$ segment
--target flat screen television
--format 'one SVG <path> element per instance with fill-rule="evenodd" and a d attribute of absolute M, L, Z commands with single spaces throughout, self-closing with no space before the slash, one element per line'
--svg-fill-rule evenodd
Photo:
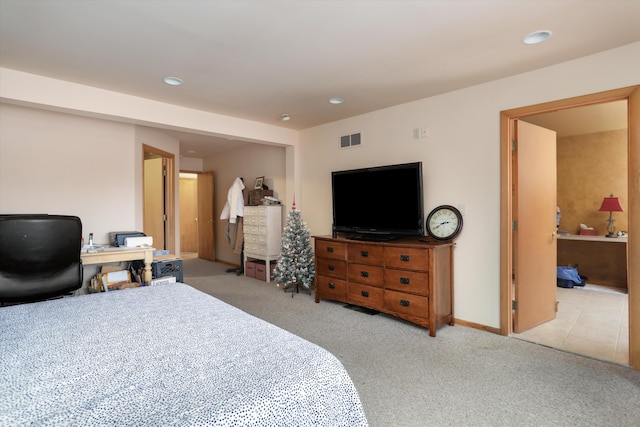
<path fill-rule="evenodd" d="M 332 172 L 333 230 L 334 237 L 339 233 L 345 233 L 348 238 L 363 240 L 381 241 L 390 240 L 404 236 L 424 236 L 423 186 L 422 162 L 408 163 Z"/>

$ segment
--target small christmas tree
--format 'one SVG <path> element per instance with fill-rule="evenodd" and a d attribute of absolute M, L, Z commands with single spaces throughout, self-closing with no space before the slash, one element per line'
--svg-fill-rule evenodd
<path fill-rule="evenodd" d="M 315 271 L 314 256 L 311 244 L 309 231 L 302 219 L 300 211 L 296 209 L 295 198 L 294 199 L 292 210 L 288 217 L 286 225 L 283 232 L 280 257 L 277 262 L 274 273 L 274 279 L 278 286 L 283 283 L 285 286 L 284 291 L 299 292 L 301 284 L 307 289 L 314 283 L 315 277 Z"/>

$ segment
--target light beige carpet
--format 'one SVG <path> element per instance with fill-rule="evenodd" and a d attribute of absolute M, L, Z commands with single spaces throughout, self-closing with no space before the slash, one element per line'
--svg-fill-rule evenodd
<path fill-rule="evenodd" d="M 316 304 L 312 295 L 284 293 L 277 285 L 224 272 L 228 266 L 196 259 L 184 261 L 185 282 L 241 309 L 328 349 L 342 361 L 357 387 L 371 426 L 637 426 L 640 419 L 640 372 L 625 367 L 578 356 L 539 345 L 460 326 L 446 326 L 438 330 L 435 338 L 429 337 L 428 330 L 384 314 L 371 315 L 344 308 L 344 304 L 326 301 Z"/>

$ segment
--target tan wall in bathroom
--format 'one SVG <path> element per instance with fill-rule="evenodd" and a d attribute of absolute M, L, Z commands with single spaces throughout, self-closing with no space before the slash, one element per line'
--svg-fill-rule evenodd
<path fill-rule="evenodd" d="M 627 129 L 558 138 L 557 145 L 557 180 L 558 184 L 557 199 L 561 212 L 560 228 L 567 230 L 572 234 L 578 234 L 580 222 L 597 229 L 600 235 L 605 235 L 609 213 L 598 211 L 604 197 L 612 193 L 619 198 L 623 209 L 627 210 L 628 205 L 627 152 Z M 617 231 L 629 229 L 627 212 L 618 212 L 613 214 Z"/>

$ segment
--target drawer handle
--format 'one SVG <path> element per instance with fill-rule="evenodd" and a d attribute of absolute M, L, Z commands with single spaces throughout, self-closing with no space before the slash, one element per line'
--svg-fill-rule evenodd
<path fill-rule="evenodd" d="M 364 297 L 369 297 L 369 292 L 367 291 L 361 291 L 361 295 Z"/>
<path fill-rule="evenodd" d="M 332 247 L 328 247 L 326 248 L 327 252 L 332 253 L 334 252 L 334 248 Z"/>
<path fill-rule="evenodd" d="M 368 276 L 369 278 L 369 273 L 366 271 L 361 271 L 360 273 L 361 277 L 367 278 Z"/>
<path fill-rule="evenodd" d="M 328 265 L 328 270 L 333 271 L 335 270 L 335 266 L 333 265 Z"/>
<path fill-rule="evenodd" d="M 400 300 L 400 305 L 402 305 L 404 307 L 409 307 L 410 305 L 410 301 L 406 300 Z"/>
<path fill-rule="evenodd" d="M 363 251 L 365 250 L 361 251 L 361 253 L 360 253 L 362 257 L 368 257 L 369 253 L 368 255 L 368 251 Z"/>
<path fill-rule="evenodd" d="M 410 283 L 410 278 L 401 277 L 400 279 L 400 283 L 402 284 L 409 285 Z"/>
<path fill-rule="evenodd" d="M 329 284 L 328 282 L 328 287 L 331 289 L 335 289 L 335 284 L 331 282 Z"/>
<path fill-rule="evenodd" d="M 404 262 L 409 262 L 410 260 L 410 256 L 408 255 L 400 255 L 400 260 Z"/>

